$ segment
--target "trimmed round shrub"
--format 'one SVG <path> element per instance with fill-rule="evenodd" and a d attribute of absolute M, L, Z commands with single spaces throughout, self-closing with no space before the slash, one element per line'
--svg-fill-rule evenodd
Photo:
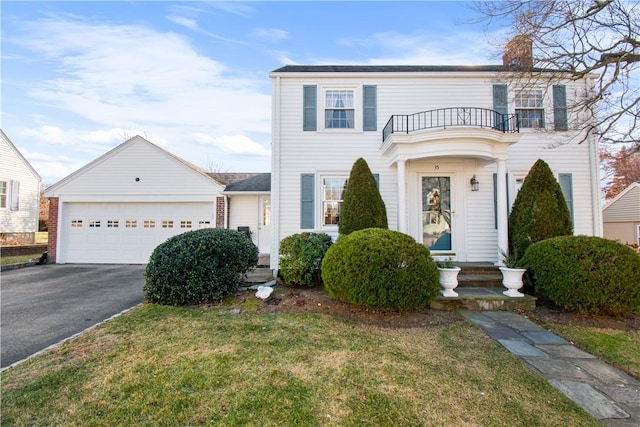
<path fill-rule="evenodd" d="M 340 216 L 338 224 L 340 235 L 346 235 L 358 230 L 369 228 L 388 228 L 386 207 L 378 188 L 375 178 L 370 169 L 367 163 L 363 158 L 359 158 L 353 165 L 343 195 L 343 202 L 340 208 Z"/>
<path fill-rule="evenodd" d="M 328 234 L 322 233 L 305 232 L 286 237 L 281 241 L 279 251 L 280 259 L 279 263 L 281 275 L 285 285 L 292 286 L 309 286 L 318 284 L 321 280 L 320 271 L 322 261 L 327 249 L 332 245 L 332 239 Z"/>
<path fill-rule="evenodd" d="M 332 297 L 345 302 L 372 308 L 382 308 L 403 311 L 424 308 L 439 295 L 439 287 L 437 266 L 426 247 L 418 243 L 411 236 L 392 230 L 371 228 L 357 231 L 345 236 L 341 236 L 328 250 L 322 263 L 322 277 L 326 291 Z"/>
<path fill-rule="evenodd" d="M 508 227 L 510 250 L 516 259 L 520 259 L 531 244 L 548 238 L 574 234 L 570 212 L 560 186 L 547 163 L 540 158 L 531 168 L 523 183 L 522 187 L 515 199 L 509 219 Z"/>
<path fill-rule="evenodd" d="M 549 300 L 556 305 L 566 310 L 582 313 L 617 315 L 640 312 L 640 256 L 630 248 L 617 242 L 597 237 L 583 236 L 561 236 L 535 243 L 528 248 L 522 261 L 531 273 L 536 294 Z"/>
<path fill-rule="evenodd" d="M 226 229 L 200 229 L 173 236 L 155 248 L 146 267 L 144 291 L 149 302 L 171 305 L 182 305 L 216 301 L 228 295 L 234 294 L 243 280 L 243 275 L 257 265 L 259 252 L 257 247 L 245 233 Z"/>

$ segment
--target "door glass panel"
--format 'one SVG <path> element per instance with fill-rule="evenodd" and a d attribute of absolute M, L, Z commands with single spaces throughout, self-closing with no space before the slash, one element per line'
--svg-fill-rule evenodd
<path fill-rule="evenodd" d="M 266 226 L 270 225 L 271 221 L 271 209 L 270 198 L 263 198 L 262 215 L 262 226 Z"/>
<path fill-rule="evenodd" d="M 452 250 L 451 239 L 451 208 L 450 177 L 422 177 L 422 218 L 423 244 L 431 250 L 440 251 L 448 251 Z"/>

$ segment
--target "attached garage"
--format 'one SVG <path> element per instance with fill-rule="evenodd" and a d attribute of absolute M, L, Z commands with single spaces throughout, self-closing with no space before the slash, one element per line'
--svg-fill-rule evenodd
<path fill-rule="evenodd" d="M 62 234 L 65 238 L 65 244 L 62 248 L 61 259 L 68 263 L 146 263 L 155 247 L 170 237 L 182 233 L 200 228 L 209 228 L 213 226 L 212 221 L 214 206 L 213 202 L 205 203 L 76 203 L 66 203 L 62 218 Z"/>
<path fill-rule="evenodd" d="M 225 186 L 204 171 L 137 135 L 47 189 L 44 195 L 50 199 L 49 236 L 48 254 L 50 262 L 63 263 L 111 263 L 134 264 L 147 263 L 154 248 L 171 236 L 199 228 L 227 226 L 226 196 L 222 195 Z"/>

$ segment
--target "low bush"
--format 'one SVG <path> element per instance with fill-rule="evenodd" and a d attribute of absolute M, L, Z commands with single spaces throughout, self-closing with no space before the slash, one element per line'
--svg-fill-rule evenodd
<path fill-rule="evenodd" d="M 323 258 L 327 250 L 332 245 L 332 240 L 330 236 L 324 233 L 320 233 L 304 232 L 286 237 L 281 241 L 279 254 L 280 258 L 279 266 L 281 275 L 285 285 L 294 286 L 309 286 L 319 284 L 321 280 L 320 269 Z"/>
<path fill-rule="evenodd" d="M 582 313 L 617 315 L 640 312 L 640 256 L 631 249 L 617 242 L 597 237 L 581 236 L 562 236 L 548 239 L 531 245 L 526 251 L 522 262 L 530 270 L 535 291 L 540 297 L 549 299 L 554 304 L 566 310 Z"/>
<path fill-rule="evenodd" d="M 423 308 L 439 295 L 438 273 L 435 261 L 431 258 L 429 250 L 406 234 L 386 229 L 368 228 L 340 237 L 328 250 L 322 263 L 322 277 L 326 291 L 332 297 L 348 303 L 374 308 L 383 308 L 401 311 Z"/>
<path fill-rule="evenodd" d="M 226 229 L 200 229 L 173 236 L 155 248 L 146 267 L 144 289 L 147 301 L 157 303 L 172 305 L 182 305 L 216 301 L 228 295 L 234 294 L 242 281 L 244 274 L 258 264 L 258 249 L 245 233 Z"/>

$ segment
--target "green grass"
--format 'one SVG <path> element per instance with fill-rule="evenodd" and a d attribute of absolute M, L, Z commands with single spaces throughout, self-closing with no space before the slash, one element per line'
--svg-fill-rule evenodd
<path fill-rule="evenodd" d="M 202 425 L 251 426 L 599 426 L 597 422 L 474 326 L 462 321 L 451 325 L 425 328 L 387 329 L 321 315 L 299 314 L 229 314 L 227 309 L 202 310 L 144 305 L 49 352 L 4 372 L 1 381 L 2 403 L 2 425 L 112 426 L 116 425 L 181 426 Z"/>
<path fill-rule="evenodd" d="M 31 261 L 37 261 L 43 253 L 38 253 L 36 254 L 23 255 L 13 256 L 0 256 L 0 265 L 8 265 L 12 264 L 25 263 Z"/>
<path fill-rule="evenodd" d="M 546 326 L 554 332 L 572 342 L 577 346 L 598 357 L 610 364 L 640 379 L 640 331 L 629 331 L 589 327 L 566 326 L 557 324 L 545 323 Z"/>

